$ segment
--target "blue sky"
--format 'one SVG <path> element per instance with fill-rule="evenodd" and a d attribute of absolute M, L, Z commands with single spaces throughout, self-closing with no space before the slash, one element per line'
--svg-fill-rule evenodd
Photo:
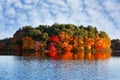
<path fill-rule="evenodd" d="M 17 30 L 23 26 L 28 25 L 35 27 L 41 24 L 44 24 L 51 25 L 55 23 L 64 23 L 68 24 L 69 23 L 77 25 L 82 25 L 86 26 L 91 25 L 97 27 L 99 31 L 101 30 L 107 32 L 111 39 L 120 38 L 120 0 L 0 0 L 0 39 L 2 39 L 8 37 L 12 37 L 13 35 L 16 31 Z"/>

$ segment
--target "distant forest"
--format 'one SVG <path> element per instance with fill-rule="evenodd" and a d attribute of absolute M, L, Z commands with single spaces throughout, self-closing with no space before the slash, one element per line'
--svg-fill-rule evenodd
<path fill-rule="evenodd" d="M 3 51 L 31 51 L 48 50 L 56 50 L 61 51 L 59 50 L 67 51 L 71 51 L 86 50 L 90 50 L 94 49 L 98 50 L 105 49 L 109 49 L 110 47 L 114 50 L 119 50 L 120 48 L 120 41 L 119 39 L 113 40 L 110 39 L 106 32 L 102 31 L 98 31 L 97 28 L 90 25 L 89 25 L 86 27 L 82 25 L 78 26 L 77 26 L 73 24 L 58 24 L 56 23 L 50 26 L 48 25 L 40 25 L 34 28 L 31 26 L 24 26 L 15 32 L 15 33 L 12 38 L 8 38 L 1 40 L 0 41 L 0 50 Z"/>

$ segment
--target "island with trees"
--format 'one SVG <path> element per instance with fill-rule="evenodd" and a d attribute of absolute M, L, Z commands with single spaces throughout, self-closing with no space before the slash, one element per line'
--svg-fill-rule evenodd
<path fill-rule="evenodd" d="M 78 26 L 77 26 L 73 24 L 58 24 L 56 23 L 50 26 L 48 25 L 40 25 L 34 28 L 35 27 L 29 26 L 24 26 L 18 30 L 16 32 L 13 36 L 12 38 L 8 38 L 1 40 L 0 41 L 0 51 L 20 51 L 26 52 L 24 51 L 30 52 L 34 51 L 36 52 L 41 51 L 54 52 L 58 51 L 59 52 L 70 52 L 70 51 L 74 52 L 85 51 L 91 52 L 109 51 L 111 48 L 115 49 L 117 42 L 116 44 L 114 39 L 112 42 L 112 48 L 111 46 L 111 40 L 109 36 L 108 36 L 106 32 L 102 31 L 98 31 L 97 28 L 90 25 L 89 25 L 86 27 L 82 25 Z M 52 56 L 56 54 L 57 53 L 48 53 L 49 56 Z M 118 42 L 119 44 L 119 39 Z M 120 47 L 119 45 L 118 47 Z M 60 53 L 59 54 L 60 56 Z"/>

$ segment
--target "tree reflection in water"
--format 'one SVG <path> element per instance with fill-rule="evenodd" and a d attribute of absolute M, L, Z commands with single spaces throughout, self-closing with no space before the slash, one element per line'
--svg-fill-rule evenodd
<path fill-rule="evenodd" d="M 107 59 L 111 57 L 111 52 L 109 51 L 98 51 L 94 52 L 90 51 L 86 51 L 82 50 L 82 51 L 73 52 L 69 51 L 59 52 L 59 53 L 56 51 L 51 51 L 47 52 L 49 51 L 45 52 L 35 52 L 29 53 L 31 52 L 26 52 L 22 53 L 21 57 L 22 56 L 30 56 L 28 57 L 32 56 L 30 57 L 36 56 L 41 58 L 42 59 L 46 59 L 50 58 L 56 60 L 91 60 L 89 61 L 94 60 L 103 60 Z"/>

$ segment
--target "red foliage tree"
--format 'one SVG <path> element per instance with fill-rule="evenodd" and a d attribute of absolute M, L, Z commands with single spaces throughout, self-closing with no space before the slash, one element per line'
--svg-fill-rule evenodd
<path fill-rule="evenodd" d="M 59 39 L 56 35 L 53 35 L 49 37 L 48 40 L 48 41 L 52 41 L 58 44 L 60 40 Z"/>

